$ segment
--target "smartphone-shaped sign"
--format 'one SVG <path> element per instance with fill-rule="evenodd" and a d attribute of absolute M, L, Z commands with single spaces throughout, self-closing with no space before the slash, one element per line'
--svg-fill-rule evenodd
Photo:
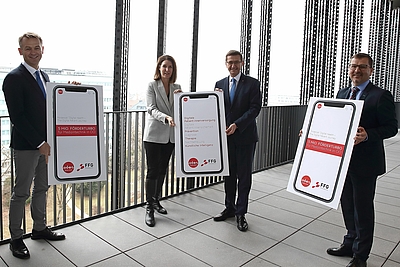
<path fill-rule="evenodd" d="M 206 93 L 202 94 L 182 94 L 179 98 L 179 105 L 181 149 L 181 168 L 183 173 L 188 174 L 215 173 L 220 173 L 223 169 L 222 141 L 219 97 L 214 93 Z"/>
<path fill-rule="evenodd" d="M 314 103 L 311 114 L 310 121 L 307 128 L 304 145 L 294 180 L 294 189 L 299 192 L 324 202 L 331 202 L 334 197 L 341 172 L 344 159 L 344 154 L 348 145 L 353 145 L 352 140 L 349 136 L 352 128 L 355 112 L 355 104 L 351 102 L 321 100 Z"/>
<path fill-rule="evenodd" d="M 99 177 L 101 172 L 100 161 L 99 118 L 98 93 L 96 89 L 92 87 L 64 86 L 55 86 L 53 90 L 54 145 L 55 173 L 56 180 L 67 180 L 94 179 Z"/>

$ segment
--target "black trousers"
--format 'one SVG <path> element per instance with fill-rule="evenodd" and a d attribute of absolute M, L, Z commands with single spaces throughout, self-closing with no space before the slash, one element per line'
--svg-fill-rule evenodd
<path fill-rule="evenodd" d="M 224 178 L 225 198 L 225 204 L 226 208 L 237 215 L 243 215 L 247 213 L 248 209 L 248 199 L 252 183 L 252 166 L 255 150 L 255 143 L 247 145 L 238 145 L 233 142 L 228 141 L 228 145 L 229 167 L 230 175 Z M 238 193 L 237 200 L 236 199 L 236 188 Z"/>
<path fill-rule="evenodd" d="M 349 171 L 346 178 L 341 198 L 341 206 L 347 233 L 344 237 L 344 245 L 352 248 L 354 254 L 359 258 L 363 260 L 367 260 L 371 251 L 373 239 L 375 218 L 374 201 L 377 177 L 376 175 L 361 176 Z"/>
<path fill-rule="evenodd" d="M 147 168 L 146 183 L 146 198 L 147 202 L 153 202 L 152 198 L 157 198 L 160 196 L 162 187 L 165 177 L 170 158 L 174 149 L 174 144 L 170 142 L 165 144 L 149 142 L 144 142 L 144 146 L 146 153 Z"/>

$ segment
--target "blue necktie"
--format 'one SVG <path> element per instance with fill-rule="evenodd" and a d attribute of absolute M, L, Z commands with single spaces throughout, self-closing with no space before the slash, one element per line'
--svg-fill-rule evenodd
<path fill-rule="evenodd" d="M 236 87 L 236 79 L 232 78 L 231 82 L 232 80 L 232 83 L 230 93 L 230 102 L 232 103 L 234 98 Z"/>
<path fill-rule="evenodd" d="M 37 71 L 35 72 L 36 80 L 38 84 L 41 89 L 44 96 L 45 99 L 46 97 L 46 91 L 43 84 L 41 79 L 40 76 L 39 71 Z"/>

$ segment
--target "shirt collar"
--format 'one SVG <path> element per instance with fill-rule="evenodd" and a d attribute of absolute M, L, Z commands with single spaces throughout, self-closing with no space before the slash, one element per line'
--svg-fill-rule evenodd
<path fill-rule="evenodd" d="M 241 74 L 241 73 L 240 71 L 238 75 L 234 77 L 229 76 L 229 80 L 230 82 L 232 78 L 233 78 L 237 81 L 236 82 L 240 80 Z"/>
<path fill-rule="evenodd" d="M 363 83 L 357 86 L 356 87 L 360 89 L 361 92 L 364 91 L 364 90 L 368 84 L 369 84 L 370 80 L 368 80 Z"/>
<path fill-rule="evenodd" d="M 26 67 L 29 72 L 34 76 L 36 71 L 38 70 L 41 70 L 39 69 L 36 70 L 36 69 L 32 67 L 24 61 L 22 64 Z"/>

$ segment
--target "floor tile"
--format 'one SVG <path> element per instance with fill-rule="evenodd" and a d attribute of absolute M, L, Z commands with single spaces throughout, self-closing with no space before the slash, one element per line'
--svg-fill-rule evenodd
<path fill-rule="evenodd" d="M 81 225 L 90 231 L 120 250 L 123 251 L 136 247 L 154 240 L 154 237 L 144 232 L 138 228 L 132 225 L 116 216 L 112 215 L 111 216 L 107 216 L 94 220 L 83 223 Z"/>
<path fill-rule="evenodd" d="M 85 266 L 116 255 L 121 252 L 119 250 L 87 230 L 83 227 L 79 225 L 75 225 L 62 229 L 62 232 L 66 235 L 66 239 L 62 241 L 51 241 L 51 243 L 56 249 L 73 263 L 79 266 Z M 47 254 L 41 253 L 41 257 Z M 104 231 L 108 230 L 105 227 Z"/>
<path fill-rule="evenodd" d="M 185 230 L 162 239 L 167 243 L 196 258 L 199 259 L 212 266 L 240 266 L 251 259 L 252 255 L 225 243 L 191 229 L 185 229 Z"/>
<path fill-rule="evenodd" d="M 190 266 L 197 267 L 209 266 L 201 260 L 195 258 L 188 254 L 183 250 L 176 249 L 176 248 L 160 240 L 155 241 L 147 244 L 138 248 L 131 250 L 125 253 L 133 258 L 143 266 L 167 266 L 182 267 L 186 267 Z"/>
<path fill-rule="evenodd" d="M 139 264 L 137 261 L 125 254 L 121 253 L 122 254 L 119 254 L 110 258 L 101 261 L 88 266 L 93 267 L 108 267 L 112 266 L 119 267 L 139 267 L 144 265 Z"/>

